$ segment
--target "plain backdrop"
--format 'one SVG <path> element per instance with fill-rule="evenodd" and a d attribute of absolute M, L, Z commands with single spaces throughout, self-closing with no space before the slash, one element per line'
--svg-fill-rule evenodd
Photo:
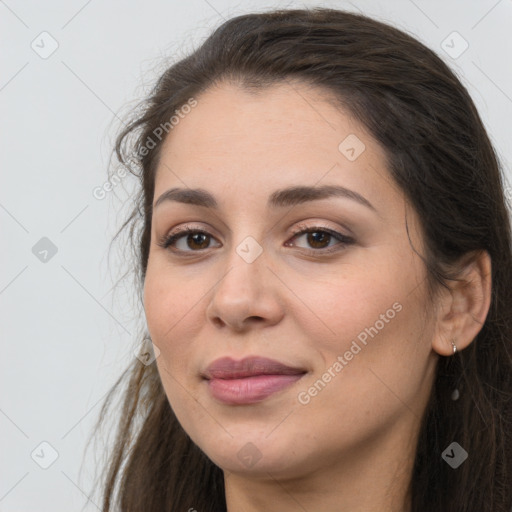
<path fill-rule="evenodd" d="M 512 114 L 512 70 L 510 65 L 512 14 L 512 0 L 381 0 L 314 2 L 200 0 L 174 1 L 24 0 L 0 0 L 0 52 L 1 160 L 0 213 L 1 231 L 0 296 L 2 356 L 0 360 L 0 512 L 64 512 L 99 509 L 99 502 L 93 491 L 93 477 L 104 453 L 98 447 L 83 453 L 104 396 L 134 355 L 137 330 L 144 326 L 139 300 L 130 281 L 125 279 L 114 288 L 129 260 L 122 247 L 108 258 L 109 242 L 124 217 L 134 182 L 128 176 L 101 200 L 94 197 L 93 190 L 105 183 L 113 141 L 124 115 L 141 99 L 166 64 L 184 56 L 224 20 L 234 15 L 276 7 L 328 6 L 366 13 L 403 29 L 419 38 L 450 64 L 472 95 L 489 131 L 510 182 L 512 155 L 510 121 Z"/>

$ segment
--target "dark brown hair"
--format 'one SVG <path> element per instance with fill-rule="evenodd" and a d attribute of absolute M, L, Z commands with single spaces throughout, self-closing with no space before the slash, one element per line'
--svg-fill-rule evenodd
<path fill-rule="evenodd" d="M 135 271 L 141 294 L 148 260 L 155 175 L 163 139 L 155 140 L 154 132 L 192 97 L 225 80 L 254 91 L 276 83 L 298 80 L 323 90 L 358 119 L 384 148 L 390 173 L 420 217 L 427 247 L 424 257 L 432 292 L 456 278 L 455 265 L 462 257 L 488 251 L 492 260 L 492 295 L 489 313 L 477 337 L 466 349 L 451 357 L 440 357 L 430 400 L 422 421 L 411 485 L 412 512 L 510 512 L 512 505 L 512 258 L 510 221 L 504 195 L 504 178 L 496 155 L 478 113 L 465 87 L 435 53 L 402 31 L 362 15 L 324 8 L 283 10 L 237 16 L 223 23 L 197 50 L 168 68 L 159 79 L 136 118 L 122 132 L 116 142 L 116 157 L 141 181 L 134 208 L 116 236 L 127 227 L 136 259 Z M 147 366 L 135 360 L 116 383 L 103 406 L 97 426 L 107 417 L 114 393 L 127 380 L 115 442 L 110 452 L 102 486 L 102 511 L 145 512 L 181 511 L 220 512 L 226 510 L 223 473 L 190 439 L 177 420 L 169 404 L 154 363 Z M 454 471 L 440 455 L 455 440 L 470 454 L 468 460 Z M 450 399 L 454 387 L 462 391 L 458 401 Z M 158 143 L 149 151 L 144 151 L 149 137 Z"/>

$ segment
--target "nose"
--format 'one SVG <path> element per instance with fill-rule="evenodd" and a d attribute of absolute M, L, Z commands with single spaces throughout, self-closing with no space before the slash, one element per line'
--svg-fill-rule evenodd
<path fill-rule="evenodd" d="M 264 252 L 252 262 L 247 262 L 238 254 L 234 248 L 231 255 L 223 263 L 223 270 L 221 279 L 214 287 L 206 313 L 209 321 L 219 328 L 229 328 L 236 331 L 242 331 L 257 327 L 265 327 L 276 324 L 283 318 L 284 312 L 282 296 L 282 284 L 267 266 L 267 259 Z"/>

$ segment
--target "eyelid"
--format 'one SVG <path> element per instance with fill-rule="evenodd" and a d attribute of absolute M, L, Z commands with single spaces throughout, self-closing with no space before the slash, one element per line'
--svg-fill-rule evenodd
<path fill-rule="evenodd" d="M 334 236 L 340 237 L 348 240 L 349 239 L 353 240 L 353 237 L 350 235 L 341 233 L 335 229 L 323 224 L 322 221 L 313 221 L 312 225 L 302 223 L 298 223 L 291 236 L 295 236 L 298 234 L 302 234 L 305 232 L 311 232 L 316 230 L 321 231 L 325 231 Z"/>

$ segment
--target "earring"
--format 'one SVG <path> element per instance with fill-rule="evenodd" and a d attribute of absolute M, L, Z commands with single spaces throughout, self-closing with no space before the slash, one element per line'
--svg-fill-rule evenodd
<path fill-rule="evenodd" d="M 458 400 L 460 396 L 460 393 L 458 389 L 456 389 L 452 392 L 451 397 L 451 399 L 454 401 Z M 457 348 L 455 343 L 452 339 L 451 343 L 453 348 L 453 354 L 454 356 L 457 352 Z"/>

